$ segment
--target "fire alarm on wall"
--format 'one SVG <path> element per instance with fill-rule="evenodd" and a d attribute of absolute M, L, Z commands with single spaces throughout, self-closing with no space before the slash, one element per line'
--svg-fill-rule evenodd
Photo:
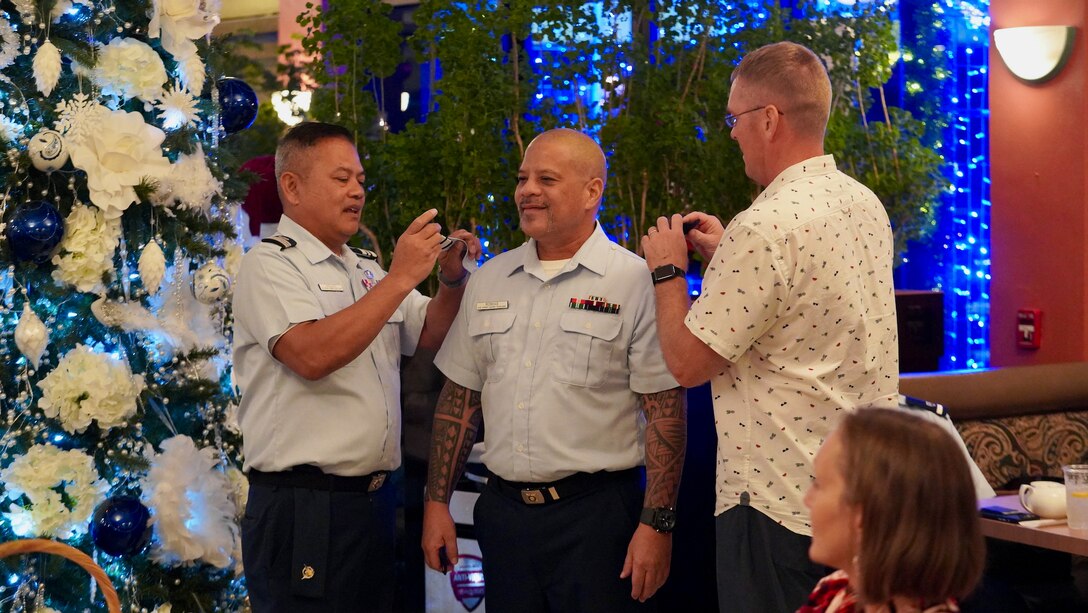
<path fill-rule="evenodd" d="M 1041 335 L 1041 315 L 1042 313 L 1040 309 L 1019 309 L 1017 313 L 1017 346 L 1026 349 L 1037 349 L 1040 347 Z"/>

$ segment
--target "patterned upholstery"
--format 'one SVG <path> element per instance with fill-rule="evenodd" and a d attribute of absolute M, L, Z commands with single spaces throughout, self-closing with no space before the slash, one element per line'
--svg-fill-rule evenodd
<path fill-rule="evenodd" d="M 1088 463 L 1088 409 L 1063 412 L 967 420 L 955 423 L 957 428 L 983 474 L 995 489 L 1007 489 L 1032 477 L 1046 476 L 1060 478 L 1062 474 L 1061 465 L 1075 463 Z"/>

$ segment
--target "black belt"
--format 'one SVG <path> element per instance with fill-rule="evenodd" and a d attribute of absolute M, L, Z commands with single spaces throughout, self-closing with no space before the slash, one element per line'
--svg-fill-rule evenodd
<path fill-rule="evenodd" d="M 386 483 L 389 471 L 378 471 L 367 475 L 350 477 L 327 474 L 315 466 L 306 465 L 293 467 L 284 471 L 276 472 L 264 472 L 252 469 L 248 472 L 248 480 L 252 484 L 270 487 L 284 487 L 317 490 L 333 492 L 349 492 L 372 493 L 377 491 Z"/>
<path fill-rule="evenodd" d="M 610 484 L 630 480 L 641 479 L 643 467 L 635 467 L 617 471 L 603 471 L 592 473 L 576 473 L 553 482 L 541 483 L 508 481 L 493 475 L 487 483 L 498 493 L 513 500 L 529 505 L 539 505 L 552 503 L 571 498 L 588 491 L 600 489 Z"/>

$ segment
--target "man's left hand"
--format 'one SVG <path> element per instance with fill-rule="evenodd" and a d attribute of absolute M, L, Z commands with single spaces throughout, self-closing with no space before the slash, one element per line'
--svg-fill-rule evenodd
<path fill-rule="evenodd" d="M 437 259 L 441 276 L 450 281 L 455 281 L 461 279 L 465 272 L 462 260 L 466 251 L 472 260 L 477 260 L 482 252 L 481 244 L 478 238 L 466 230 L 459 229 L 452 232 L 449 236 L 460 240 L 455 242 L 450 248 L 442 252 Z"/>
<path fill-rule="evenodd" d="M 656 593 L 668 578 L 671 563 L 672 535 L 657 532 L 650 526 L 640 523 L 637 528 L 629 545 L 623 569 L 620 576 L 621 579 L 632 578 L 632 598 L 644 602 Z"/>
<path fill-rule="evenodd" d="M 674 214 L 671 218 L 659 217 L 656 226 L 649 228 L 641 243 L 644 256 L 650 271 L 667 264 L 673 264 L 687 271 L 688 261 L 687 241 L 682 230 L 683 218 L 680 214 Z"/>

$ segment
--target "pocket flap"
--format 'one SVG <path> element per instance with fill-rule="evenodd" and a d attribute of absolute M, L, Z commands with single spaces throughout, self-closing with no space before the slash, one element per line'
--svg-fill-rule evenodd
<path fill-rule="evenodd" d="M 471 336 L 477 336 L 486 334 L 503 333 L 509 331 L 515 321 L 516 313 L 508 311 L 497 311 L 495 312 L 489 312 L 470 319 L 468 326 L 468 334 Z"/>
<path fill-rule="evenodd" d="M 387 323 L 399 323 L 404 321 L 405 317 L 403 312 L 399 307 L 390 317 L 387 321 Z"/>
<path fill-rule="evenodd" d="M 560 319 L 560 325 L 563 331 L 583 334 L 607 341 L 612 341 L 617 337 L 622 327 L 622 321 L 618 315 L 580 310 L 571 310 L 563 315 Z"/>

